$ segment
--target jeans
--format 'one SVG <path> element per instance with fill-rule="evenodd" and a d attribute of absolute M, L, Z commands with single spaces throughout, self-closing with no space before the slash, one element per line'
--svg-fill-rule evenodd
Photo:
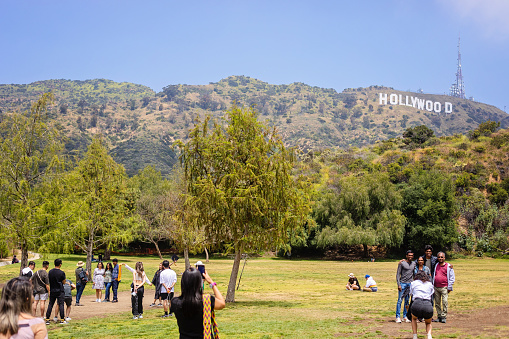
<path fill-rule="evenodd" d="M 396 318 L 400 318 L 400 313 L 402 301 L 402 298 L 405 293 L 406 289 L 410 289 L 410 283 L 402 283 L 400 284 L 401 288 L 401 291 L 399 291 L 396 312 Z M 404 302 L 403 317 L 405 318 L 407 315 L 407 310 L 406 306 L 409 305 L 409 295 L 408 290 L 404 298 Z"/>
<path fill-rule="evenodd" d="M 63 292 L 60 294 L 55 296 L 50 294 L 48 307 L 47 310 L 46 315 L 46 319 L 50 319 L 53 308 L 55 301 L 57 301 L 59 309 L 60 317 L 61 321 L 65 319 L 64 312 L 64 294 Z"/>
<path fill-rule="evenodd" d="M 86 285 L 86 282 L 85 284 L 77 283 L 76 286 L 77 293 L 76 294 L 76 304 L 79 304 L 80 300 L 81 297 Z"/>
<path fill-rule="evenodd" d="M 118 288 L 118 284 L 119 286 L 120 281 L 116 280 L 113 280 L 112 283 L 113 299 L 113 301 L 118 301 L 117 294 Z"/>
<path fill-rule="evenodd" d="M 109 282 L 105 283 L 105 300 L 109 300 L 110 294 L 110 289 L 112 286 L 112 282 Z"/>

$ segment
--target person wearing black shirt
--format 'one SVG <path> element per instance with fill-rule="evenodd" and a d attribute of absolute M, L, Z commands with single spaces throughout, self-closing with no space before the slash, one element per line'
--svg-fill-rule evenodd
<path fill-rule="evenodd" d="M 49 301 L 48 308 L 46 314 L 46 324 L 49 325 L 50 318 L 55 301 L 57 300 L 60 314 L 60 323 L 64 324 L 66 323 L 64 315 L 64 289 L 63 285 L 66 281 L 66 276 L 64 272 L 60 269 L 62 265 L 62 259 L 55 259 L 54 263 L 55 267 L 54 269 L 50 270 L 48 274 L 49 278 L 50 286 Z"/>
<path fill-rule="evenodd" d="M 360 290 L 360 285 L 358 281 L 358 280 L 353 273 L 351 273 L 348 275 L 349 279 L 345 289 L 350 290 Z"/>
<path fill-rule="evenodd" d="M 214 292 L 214 296 L 210 296 L 212 310 L 222 310 L 225 306 L 225 301 L 216 284 L 212 280 L 206 271 L 202 274 L 195 267 L 191 267 L 183 273 L 181 281 L 181 296 L 172 299 L 170 312 L 175 314 L 179 329 L 180 339 L 186 339 L 203 338 L 204 331 L 203 326 L 203 300 L 202 279 L 205 279 Z"/>

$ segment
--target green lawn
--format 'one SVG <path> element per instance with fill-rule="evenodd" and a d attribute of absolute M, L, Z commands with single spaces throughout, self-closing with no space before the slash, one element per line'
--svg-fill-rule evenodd
<path fill-rule="evenodd" d="M 394 319 L 397 291 L 395 280 L 397 261 L 356 261 L 290 260 L 274 258 L 259 258 L 248 260 L 236 298 L 236 303 L 227 305 L 225 309 L 216 313 L 221 338 L 315 338 L 358 337 L 375 338 L 385 336 L 378 329 Z M 506 287 L 509 276 L 509 260 L 473 259 L 453 260 L 456 276 L 454 290 L 449 299 L 449 310 L 456 312 L 481 309 L 504 304 L 509 300 L 509 291 Z M 161 310 L 147 309 L 141 321 L 132 322 L 130 312 L 104 315 L 82 321 L 74 321 L 64 327 L 51 326 L 50 338 L 138 338 L 142 337 L 159 338 L 178 338 L 178 330 L 175 319 L 160 319 Z M 232 260 L 214 259 L 207 266 L 207 270 L 224 294 L 226 291 Z M 361 284 L 365 281 L 363 276 L 368 273 L 375 278 L 379 287 L 379 293 L 367 293 L 344 290 L 350 271 L 357 275 Z M 159 258 L 149 257 L 138 258 L 130 257 L 119 257 L 119 261 L 131 264 L 139 260 L 144 262 L 148 276 L 152 277 L 159 262 Z M 19 265 L 0 267 L 0 280 L 4 282 L 18 273 Z M 61 256 L 64 261 L 63 269 L 68 274 L 73 273 L 77 260 L 84 260 L 79 256 Z M 411 337 L 410 326 L 401 331 L 402 336 Z M 124 278 L 120 290 L 128 290 L 130 284 Z M 146 289 L 146 296 L 151 297 L 154 289 Z M 177 273 L 183 269 L 183 263 L 179 262 Z M 180 294 L 180 280 L 176 289 L 176 295 Z M 52 255 L 47 258 L 51 262 L 56 256 Z M 87 289 L 85 294 L 92 294 L 93 290 Z M 435 332 L 434 338 L 440 337 L 440 333 Z M 43 261 L 38 259 L 37 268 Z M 418 333 L 423 334 L 421 327 Z"/>

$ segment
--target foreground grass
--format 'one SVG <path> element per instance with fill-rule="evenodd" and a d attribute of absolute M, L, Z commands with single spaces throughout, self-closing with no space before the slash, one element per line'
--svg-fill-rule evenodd
<path fill-rule="evenodd" d="M 248 260 L 234 304 L 230 304 L 216 315 L 222 338 L 310 338 L 361 337 L 372 338 L 385 337 L 377 328 L 394 319 L 397 290 L 395 279 L 397 261 L 358 262 L 310 260 L 288 260 L 272 258 L 261 258 Z M 509 260 L 477 259 L 454 259 L 456 278 L 454 289 L 449 299 L 449 309 L 458 312 L 482 309 L 507 303 L 509 292 L 505 286 L 509 278 Z M 144 314 L 145 319 L 132 322 L 130 312 L 111 314 L 99 314 L 94 318 L 74 322 L 64 327 L 51 327 L 50 338 L 76 338 L 80 337 L 97 338 L 107 337 L 112 338 L 175 338 L 179 336 L 176 319 L 160 319 L 161 310 L 148 309 Z M 362 277 L 366 274 L 372 275 L 378 283 L 379 293 L 348 292 L 343 289 L 350 271 L 357 275 L 361 284 L 365 281 Z M 232 260 L 216 259 L 207 264 L 207 269 L 218 285 L 222 293 L 226 292 Z M 121 257 L 119 261 L 133 264 L 139 260 L 144 262 L 149 278 L 155 272 L 160 259 L 152 257 Z M 63 269 L 68 275 L 73 273 L 77 261 L 84 258 L 76 256 L 61 256 L 64 261 Z M 13 265 L 0 268 L 0 279 L 4 282 L 19 272 Z M 120 290 L 129 290 L 129 284 L 127 279 L 123 279 Z M 144 295 L 152 298 L 153 288 L 148 288 Z M 183 269 L 183 262 L 175 269 L 179 274 Z M 409 336 L 409 328 L 405 327 L 401 334 Z M 180 280 L 177 284 L 176 295 L 180 295 Z M 87 288 L 85 294 L 92 294 L 93 290 Z M 53 255 L 48 258 L 50 262 L 57 256 Z"/>

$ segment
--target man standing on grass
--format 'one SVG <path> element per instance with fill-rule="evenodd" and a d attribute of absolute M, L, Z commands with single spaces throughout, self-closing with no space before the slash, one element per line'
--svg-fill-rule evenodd
<path fill-rule="evenodd" d="M 409 291 L 411 283 L 413 280 L 413 273 L 415 266 L 415 262 L 412 261 L 414 256 L 413 251 L 409 250 L 406 253 L 406 259 L 399 263 L 398 266 L 396 278 L 398 287 L 398 297 L 396 313 L 396 323 L 401 323 L 402 321 L 400 315 L 402 300 L 404 298 L 403 318 L 405 322 L 411 322 L 407 316 L 407 307 L 406 307 L 409 303 Z"/>
<path fill-rule="evenodd" d="M 438 261 L 436 256 L 433 256 L 433 249 L 431 245 L 426 245 L 424 249 L 425 249 L 425 253 L 424 260 L 425 258 L 424 266 L 427 266 L 429 269 L 432 275 L 434 274 L 434 269 Z"/>
<path fill-rule="evenodd" d="M 49 325 L 50 318 L 55 301 L 58 301 L 58 305 L 60 313 L 60 324 L 66 324 L 64 313 L 64 290 L 63 286 L 66 282 L 66 277 L 65 273 L 61 269 L 62 263 L 62 259 L 55 259 L 54 264 L 55 268 L 49 271 L 48 275 L 50 288 L 49 303 L 48 308 L 46 312 L 46 325 Z"/>
<path fill-rule="evenodd" d="M 453 285 L 455 281 L 455 276 L 453 268 L 449 264 L 445 262 L 445 252 L 439 252 L 437 256 L 438 260 L 438 263 L 435 267 L 433 277 L 434 275 L 434 282 L 435 292 L 434 296 L 435 306 L 437 313 L 437 320 L 432 320 L 435 322 L 447 323 L 446 322 L 448 307 L 448 295 L 453 289 Z"/>
<path fill-rule="evenodd" d="M 77 264 L 77 268 L 75 269 L 76 285 L 77 292 L 76 295 L 76 306 L 82 306 L 84 305 L 80 303 L 81 296 L 85 288 L 88 281 L 88 273 L 83 267 L 85 262 L 81 261 L 80 260 Z"/>
<path fill-rule="evenodd" d="M 33 274 L 33 270 L 35 269 L 35 263 L 34 261 L 30 261 L 27 267 L 23 268 L 21 276 L 22 276 L 26 277 L 30 279 L 31 278 Z"/>
<path fill-rule="evenodd" d="M 117 260 L 116 258 L 112 260 L 113 264 L 112 279 L 112 284 L 113 298 L 112 303 L 118 302 L 118 300 L 117 296 L 119 283 L 121 282 L 121 268 L 119 264 L 118 266 L 118 258 Z"/>
<path fill-rule="evenodd" d="M 177 282 L 177 278 L 176 274 L 173 270 L 169 268 L 170 265 L 168 260 L 165 260 L 162 262 L 163 270 L 160 274 L 160 296 L 163 301 L 164 314 L 161 318 L 166 318 L 173 315 L 168 313 L 171 305 L 171 300 L 174 294 L 174 286 Z"/>
<path fill-rule="evenodd" d="M 48 261 L 43 261 L 42 266 L 43 268 L 35 273 L 30 279 L 32 282 L 34 293 L 34 300 L 32 308 L 32 315 L 36 316 L 37 311 L 37 307 L 40 301 L 40 316 L 43 317 L 44 315 L 45 305 L 50 289 L 48 273 L 49 263 Z"/>

